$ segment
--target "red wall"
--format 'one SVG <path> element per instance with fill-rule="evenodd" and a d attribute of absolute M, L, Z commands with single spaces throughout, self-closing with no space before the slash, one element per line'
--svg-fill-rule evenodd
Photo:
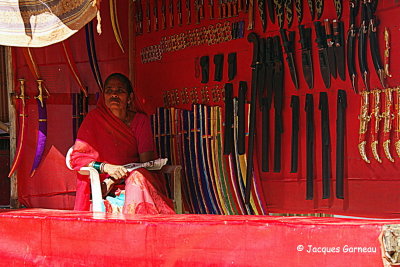
<path fill-rule="evenodd" d="M 261 173 L 257 166 L 261 163 L 256 159 L 256 168 L 263 183 L 264 195 L 270 212 L 323 212 L 385 217 L 398 216 L 399 191 L 400 187 L 397 177 L 399 157 L 394 164 L 384 158 L 383 150 L 378 151 L 383 159 L 383 164 L 373 161 L 368 165 L 361 159 L 357 151 L 360 97 L 352 92 L 349 78 L 344 82 L 339 79 L 333 80 L 331 89 L 325 89 L 319 72 L 316 45 L 313 40 L 314 90 L 308 89 L 301 72 L 297 25 L 296 15 L 291 30 L 296 30 L 296 60 L 300 85 L 300 90 L 295 90 L 289 77 L 289 70 L 285 61 L 285 79 L 284 128 L 283 140 L 290 140 L 291 110 L 289 104 L 291 95 L 299 95 L 301 103 L 300 126 L 300 150 L 299 173 L 290 174 L 290 142 L 283 142 L 282 172 L 278 173 Z M 36 93 L 35 79 L 29 72 L 19 47 L 14 49 L 16 62 L 16 79 L 24 77 L 27 81 L 27 93 L 31 98 L 28 102 L 28 134 L 22 165 L 18 171 L 20 201 L 25 205 L 31 207 L 71 208 L 74 200 L 75 174 L 65 169 L 63 156 L 72 144 L 72 126 L 71 122 L 72 110 L 69 99 L 69 94 L 78 92 L 79 88 L 71 76 L 61 52 L 60 43 L 44 48 L 32 49 L 38 62 L 40 71 L 51 94 L 48 100 L 48 140 L 44 157 L 38 171 L 32 178 L 29 174 L 35 152 L 37 124 L 37 107 L 33 97 Z M 247 29 L 247 14 L 241 12 L 239 17 L 227 19 L 208 19 L 208 11 L 206 7 L 205 19 L 198 26 L 193 22 L 188 26 L 184 15 L 184 26 L 177 26 L 177 17 L 175 17 L 175 28 L 144 34 L 136 37 L 135 80 L 135 89 L 149 114 L 163 104 L 162 94 L 175 89 L 194 88 L 199 92 L 203 85 L 195 74 L 195 58 L 205 55 L 210 55 L 210 81 L 207 85 L 209 90 L 214 86 L 222 87 L 227 80 L 227 66 L 226 59 L 229 52 L 237 52 L 238 60 L 238 74 L 234 81 L 234 95 L 237 96 L 238 82 L 245 79 L 250 85 L 251 73 L 250 69 L 252 49 L 245 36 L 250 32 L 246 30 L 244 38 L 209 46 L 205 45 L 190 47 L 177 51 L 163 54 L 162 60 L 145 64 L 141 63 L 140 52 L 143 47 L 160 43 L 161 38 L 211 24 L 244 20 Z M 345 177 L 345 200 L 332 199 L 321 200 L 321 163 L 320 116 L 317 108 L 319 92 L 328 92 L 330 108 L 330 126 L 333 156 L 336 143 L 335 123 L 336 117 L 336 98 L 338 89 L 345 89 L 348 95 Z M 128 54 L 121 52 L 113 35 L 109 18 L 108 5 L 104 2 L 101 9 L 103 34 L 95 36 L 98 59 L 103 79 L 112 72 L 120 72 L 128 74 Z M 314 201 L 305 201 L 305 121 L 304 102 L 306 93 L 313 93 L 315 102 L 316 152 L 315 170 L 317 183 Z M 399 66 L 398 25 L 393 20 L 400 8 L 391 1 L 379 1 L 377 15 L 381 21 L 378 34 L 383 56 L 383 27 L 388 27 L 392 34 L 391 66 L 393 77 L 388 80 L 390 86 L 397 86 L 399 78 L 395 66 Z M 75 60 L 84 84 L 89 87 L 89 91 L 92 95 L 98 91 L 95 81 L 91 73 L 86 51 L 84 31 L 81 30 L 69 39 Z M 126 51 L 128 46 L 128 1 L 118 1 L 119 22 Z M 225 57 L 223 82 L 212 82 L 214 71 L 211 57 L 222 52 Z M 277 35 L 277 26 L 268 21 L 267 33 L 262 33 L 257 10 L 255 14 L 256 27 L 255 31 L 263 37 Z M 325 1 L 325 8 L 323 18 L 336 19 L 332 1 Z M 380 87 L 368 51 L 368 60 L 371 73 L 371 88 Z M 348 1 L 344 1 L 343 17 L 346 33 L 348 26 Z M 308 8 L 305 2 L 303 23 L 314 28 L 311 24 Z M 223 101 L 215 102 L 211 100 L 208 104 L 223 106 Z M 178 107 L 187 109 L 191 106 L 179 104 Z M 334 171 L 335 161 L 334 155 L 331 162 Z M 360 78 L 357 87 L 363 88 Z M 257 147 L 261 145 L 259 136 L 257 140 Z M 261 129 L 260 121 L 256 128 Z"/>

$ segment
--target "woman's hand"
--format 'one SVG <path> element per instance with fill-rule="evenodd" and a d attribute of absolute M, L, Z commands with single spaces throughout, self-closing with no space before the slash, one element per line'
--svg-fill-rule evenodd
<path fill-rule="evenodd" d="M 123 166 L 119 165 L 115 165 L 106 163 L 103 168 L 103 171 L 111 176 L 116 179 L 121 179 L 125 177 L 128 173 L 128 170 Z"/>

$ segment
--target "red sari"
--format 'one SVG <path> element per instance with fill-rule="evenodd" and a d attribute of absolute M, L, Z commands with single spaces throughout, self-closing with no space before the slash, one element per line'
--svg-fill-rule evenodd
<path fill-rule="evenodd" d="M 76 171 L 94 161 L 98 161 L 118 165 L 122 165 L 133 162 L 139 162 L 139 154 L 150 151 L 154 151 L 154 145 L 149 117 L 142 113 L 136 113 L 129 127 L 119 119 L 106 107 L 101 97 L 96 108 L 88 113 L 79 130 L 78 134 L 71 157 L 71 165 Z M 173 214 L 172 201 L 165 196 L 165 184 L 162 179 L 156 174 L 141 168 L 130 173 L 125 180 L 125 201 L 122 213 L 139 214 Z M 90 183 L 88 176 L 78 175 L 75 205 L 74 210 L 90 210 Z M 101 180 L 103 180 L 108 176 L 101 174 Z M 111 207 L 105 203 L 105 206 Z"/>

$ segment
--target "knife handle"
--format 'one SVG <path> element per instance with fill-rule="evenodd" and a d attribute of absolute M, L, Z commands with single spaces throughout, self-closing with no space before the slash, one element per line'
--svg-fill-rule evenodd
<path fill-rule="evenodd" d="M 329 20 L 330 19 L 326 19 L 324 20 L 324 24 L 327 40 L 327 44 L 330 48 L 332 46 L 334 42 L 333 41 L 332 26 Z"/>

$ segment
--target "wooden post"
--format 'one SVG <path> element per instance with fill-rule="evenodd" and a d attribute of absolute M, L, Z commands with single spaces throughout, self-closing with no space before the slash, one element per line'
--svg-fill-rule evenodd
<path fill-rule="evenodd" d="M 8 96 L 8 106 L 9 112 L 10 130 L 9 134 L 10 140 L 10 158 L 11 166 L 15 156 L 17 144 L 16 121 L 16 113 L 15 108 L 13 105 L 12 97 L 14 92 L 13 88 L 14 88 L 13 70 L 12 53 L 12 47 L 5 47 L 6 71 L 5 70 L 6 76 L 6 80 Z M 20 204 L 18 200 L 17 176 L 15 172 L 10 179 L 11 179 L 10 188 L 10 208 L 20 208 Z"/>

